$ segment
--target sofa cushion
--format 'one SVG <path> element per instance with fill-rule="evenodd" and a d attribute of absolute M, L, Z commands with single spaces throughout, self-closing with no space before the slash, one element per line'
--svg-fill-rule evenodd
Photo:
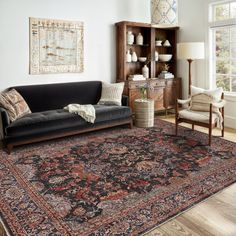
<path fill-rule="evenodd" d="M 82 104 L 97 104 L 101 96 L 101 91 L 102 85 L 101 81 L 84 81 L 82 82 L 63 83 L 55 84 L 48 84 L 36 85 L 20 86 L 14 87 L 22 96 L 25 100 L 29 106 L 32 112 L 40 112 L 44 111 L 51 110 L 61 109 L 69 104 L 73 103 Z"/>
<path fill-rule="evenodd" d="M 27 114 L 31 113 L 31 112 L 27 104 L 23 98 L 15 89 L 11 89 L 11 90 L 4 92 L 3 91 L 0 95 L 0 106 L 1 106 L 6 109 L 10 119 L 10 121 L 14 121 L 19 118 Z"/>
<path fill-rule="evenodd" d="M 9 125 L 6 129 L 6 135 L 9 136 L 28 135 L 34 133 L 43 133 L 73 127 L 77 129 L 83 126 L 93 127 L 93 125 L 105 121 L 109 122 L 114 120 L 119 119 L 129 118 L 131 115 L 131 111 L 129 107 L 121 106 L 113 106 L 95 105 L 96 115 L 96 119 L 94 124 L 89 123 L 82 118 L 78 115 L 69 113 L 69 112 L 62 109 L 52 110 L 40 112 L 29 114 L 17 120 Z"/>

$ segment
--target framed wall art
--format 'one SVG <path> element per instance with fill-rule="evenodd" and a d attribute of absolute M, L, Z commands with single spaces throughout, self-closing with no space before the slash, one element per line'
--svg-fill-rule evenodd
<path fill-rule="evenodd" d="M 83 72 L 84 66 L 83 62 L 84 52 L 84 26 L 83 22 L 71 21 L 48 19 L 30 18 L 30 74 L 39 74 L 62 73 L 79 73 Z"/>

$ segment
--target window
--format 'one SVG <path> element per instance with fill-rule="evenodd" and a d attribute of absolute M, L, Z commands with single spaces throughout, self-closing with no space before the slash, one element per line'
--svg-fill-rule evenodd
<path fill-rule="evenodd" d="M 211 58 L 210 69 L 210 74 L 213 87 L 223 87 L 224 91 L 229 92 L 236 93 L 236 1 L 221 2 L 219 3 L 215 3 L 210 5 L 210 46 L 211 44 L 210 53 Z"/>

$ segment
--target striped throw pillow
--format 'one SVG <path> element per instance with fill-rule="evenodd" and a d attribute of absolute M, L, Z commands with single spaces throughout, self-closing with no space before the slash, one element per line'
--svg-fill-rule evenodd
<path fill-rule="evenodd" d="M 101 97 L 98 103 L 98 104 L 103 105 L 116 105 L 121 106 L 122 92 L 123 94 L 124 86 L 124 82 L 111 84 L 103 82 L 102 83 L 102 90 Z"/>

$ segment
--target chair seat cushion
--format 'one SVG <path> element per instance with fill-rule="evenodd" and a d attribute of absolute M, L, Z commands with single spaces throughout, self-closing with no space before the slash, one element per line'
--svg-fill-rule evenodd
<path fill-rule="evenodd" d="M 198 121 L 201 122 L 210 124 L 209 123 L 209 117 L 210 113 L 209 112 L 193 111 L 188 109 L 184 109 L 184 110 L 179 111 L 179 118 L 182 118 L 194 121 Z M 218 121 L 219 117 L 216 113 L 212 113 L 212 124 L 216 123 Z"/>
<path fill-rule="evenodd" d="M 6 136 L 21 135 L 27 135 L 35 133 L 42 133 L 74 127 L 77 128 L 87 126 L 89 127 L 101 122 L 106 122 L 113 121 L 119 119 L 129 118 L 131 115 L 131 111 L 129 107 L 123 106 L 112 106 L 98 105 L 94 105 L 96 113 L 96 119 L 94 124 L 88 123 L 82 118 L 78 115 L 69 113 L 68 111 L 62 109 L 39 112 L 28 114 L 12 123 L 6 128 Z"/>

